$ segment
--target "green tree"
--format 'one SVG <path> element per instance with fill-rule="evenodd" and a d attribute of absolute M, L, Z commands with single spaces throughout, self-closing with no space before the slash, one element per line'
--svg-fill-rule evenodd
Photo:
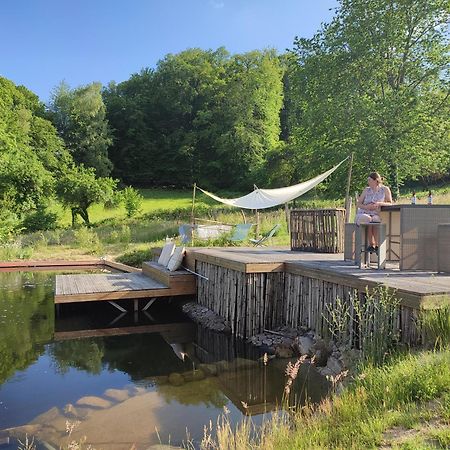
<path fill-rule="evenodd" d="M 72 166 L 67 169 L 56 182 L 56 190 L 58 197 L 63 205 L 71 209 L 72 215 L 72 225 L 75 226 L 77 214 L 80 216 L 88 226 L 90 222 L 89 219 L 88 208 L 95 203 L 106 203 L 113 195 L 118 181 L 108 178 L 96 178 L 95 169 L 82 166 Z"/>
<path fill-rule="evenodd" d="M 311 39 L 296 39 L 292 54 L 294 62 L 290 72 L 295 101 L 289 124 L 295 142 L 299 145 L 297 159 L 307 175 L 330 166 L 330 162 L 337 162 L 351 152 L 355 153 L 355 187 L 363 187 L 368 171 L 377 170 L 386 174 L 395 194 L 404 180 L 434 174 L 439 176 L 448 173 L 450 153 L 449 149 L 449 52 L 448 25 L 450 6 L 449 0 L 340 0 L 340 6 L 334 19 Z M 342 189 L 344 173 L 335 177 Z"/>
<path fill-rule="evenodd" d="M 138 183 L 186 186 L 195 181 L 204 186 L 226 186 L 251 185 L 249 178 L 261 165 L 267 152 L 278 145 L 280 129 L 279 113 L 282 105 L 282 83 L 283 69 L 277 56 L 270 50 L 230 56 L 224 48 L 206 51 L 193 48 L 174 55 L 170 54 L 160 61 L 155 70 L 145 69 L 119 85 L 111 84 L 103 92 L 109 120 L 114 130 L 115 141 L 110 154 L 116 168 L 115 174 L 128 183 Z"/>
<path fill-rule="evenodd" d="M 34 94 L 22 86 L 15 86 L 11 81 L 0 77 L 0 202 L 4 215 L 11 217 L 15 216 L 18 221 L 24 214 L 46 205 L 48 199 L 53 193 L 54 180 L 56 172 L 60 171 L 70 156 L 65 150 L 62 140 L 58 138 L 56 131 L 50 122 L 43 117 L 45 115 L 44 106 Z M 9 211 L 8 215 L 5 210 Z"/>
<path fill-rule="evenodd" d="M 112 169 L 112 164 L 108 157 L 108 149 L 112 142 L 111 133 L 106 116 L 106 110 L 101 93 L 101 83 L 94 83 L 71 90 L 63 81 L 53 92 L 50 107 L 50 116 L 66 146 L 72 155 L 75 162 L 95 169 L 98 176 L 108 176 Z"/>

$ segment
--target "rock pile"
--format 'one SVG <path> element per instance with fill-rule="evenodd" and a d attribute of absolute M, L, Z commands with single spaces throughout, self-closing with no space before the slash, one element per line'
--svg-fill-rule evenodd
<path fill-rule="evenodd" d="M 206 307 L 194 302 L 188 302 L 183 305 L 182 310 L 186 314 L 194 321 L 211 330 L 227 334 L 231 334 L 231 328 L 225 319 Z"/>
<path fill-rule="evenodd" d="M 304 328 L 296 329 L 285 327 L 280 327 L 275 330 L 262 333 L 251 337 L 247 340 L 255 346 L 259 347 L 261 351 L 279 358 L 290 358 L 304 355 L 313 360 L 317 370 L 324 376 L 335 377 L 354 365 L 359 356 L 358 350 L 351 350 L 343 346 L 338 348 L 336 344 L 332 341 L 323 339 L 313 331 Z"/>

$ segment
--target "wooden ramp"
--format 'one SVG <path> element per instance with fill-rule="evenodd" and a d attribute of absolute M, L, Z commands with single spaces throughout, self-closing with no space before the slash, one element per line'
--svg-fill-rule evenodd
<path fill-rule="evenodd" d="M 171 272 L 155 262 L 144 263 L 144 270 L 140 272 L 115 274 L 90 274 L 56 275 L 55 304 L 94 301 L 109 301 L 113 300 L 147 298 L 166 297 L 184 295 L 192 295 L 196 293 L 195 276 L 186 271 Z"/>

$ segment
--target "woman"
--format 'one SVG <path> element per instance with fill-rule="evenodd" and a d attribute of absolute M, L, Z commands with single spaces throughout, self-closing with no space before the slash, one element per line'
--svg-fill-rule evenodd
<path fill-rule="evenodd" d="M 355 220 L 357 224 L 377 223 L 381 222 L 379 214 L 381 206 L 392 204 L 392 195 L 390 189 L 382 184 L 382 177 L 376 172 L 372 172 L 368 177 L 368 187 L 364 189 L 358 200 L 357 205 L 358 208 Z M 377 240 L 375 233 L 374 227 L 369 226 L 368 229 L 370 244 L 366 251 L 373 252 L 378 252 L 378 247 Z"/>

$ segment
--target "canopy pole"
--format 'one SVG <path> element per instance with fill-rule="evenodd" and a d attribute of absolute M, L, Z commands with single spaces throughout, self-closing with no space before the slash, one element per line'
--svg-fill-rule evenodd
<path fill-rule="evenodd" d="M 255 209 L 256 221 L 256 228 L 255 232 L 256 234 L 256 238 L 258 238 L 259 234 L 260 226 L 260 222 L 259 213 L 258 209 Z M 258 189 L 258 188 L 255 183 L 254 186 L 254 191 Z"/>
<path fill-rule="evenodd" d="M 348 174 L 346 190 L 345 202 L 346 218 L 346 222 L 349 223 L 350 221 L 351 210 L 351 206 L 352 200 L 350 196 L 350 186 L 351 182 L 352 170 L 353 161 L 354 153 L 352 152 L 350 156 L 350 160 Z"/>
<path fill-rule="evenodd" d="M 260 221 L 259 210 L 257 209 L 255 210 L 256 216 L 256 237 L 258 237 L 260 233 L 259 231 L 260 229 Z"/>
<path fill-rule="evenodd" d="M 289 207 L 288 203 L 285 203 L 285 212 L 287 225 L 288 235 L 290 235 L 290 214 Z"/>
<path fill-rule="evenodd" d="M 196 188 L 196 184 L 194 181 L 193 190 L 192 204 L 191 215 L 191 223 L 192 231 L 191 246 L 194 246 L 194 227 L 195 223 L 194 210 L 195 206 Z"/>

